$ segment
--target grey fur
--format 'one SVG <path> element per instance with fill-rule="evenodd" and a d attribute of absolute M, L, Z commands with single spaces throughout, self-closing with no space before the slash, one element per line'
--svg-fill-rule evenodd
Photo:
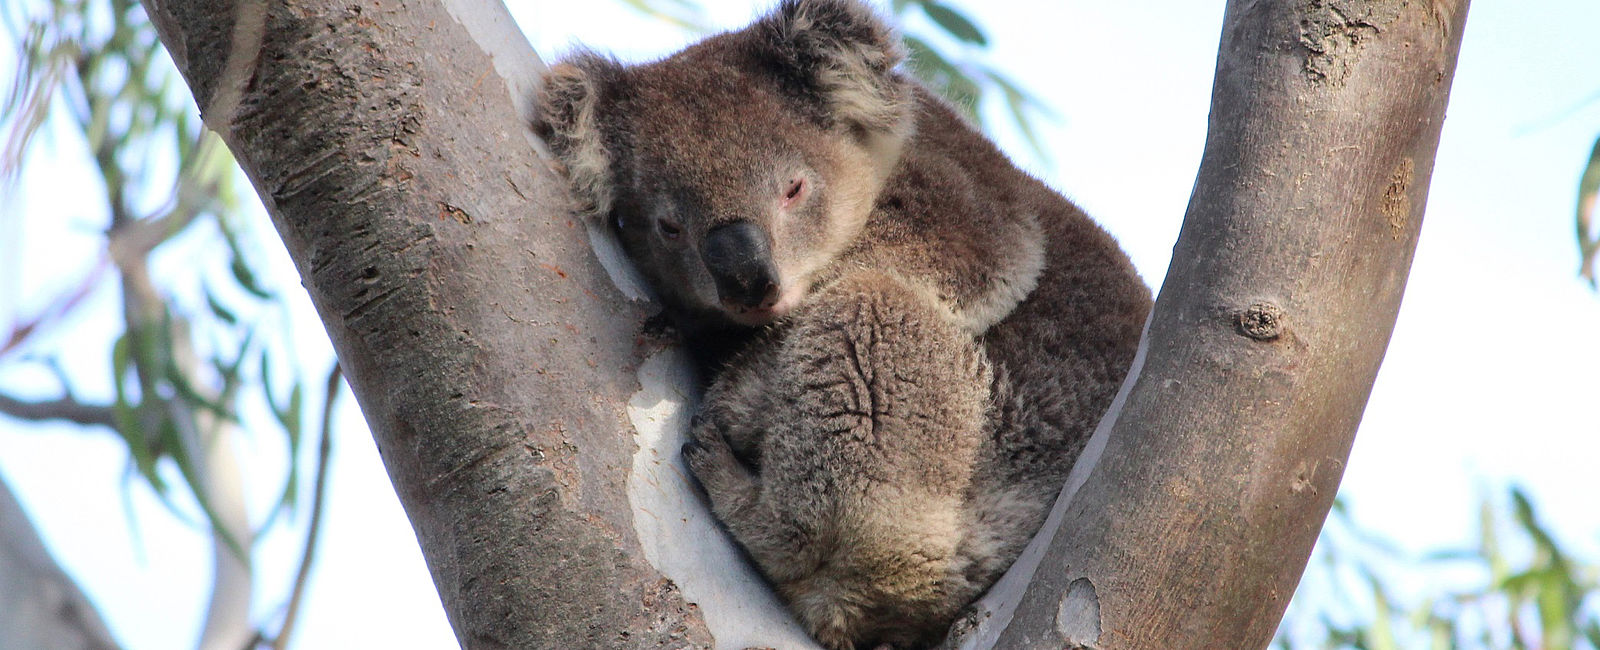
<path fill-rule="evenodd" d="M 750 28 L 710 38 L 662 61 L 631 67 L 585 52 L 555 67 L 543 93 L 540 129 L 564 163 L 588 216 L 609 221 L 684 337 L 715 372 L 684 454 L 716 513 L 811 632 L 830 649 L 937 644 L 956 614 L 995 581 L 1034 533 L 1133 358 L 1150 294 L 1112 238 L 1064 199 L 1018 169 L 944 104 L 892 68 L 902 58 L 894 34 L 863 5 L 850 0 L 789 0 Z M 698 246 L 712 229 L 731 223 L 755 223 L 770 237 L 770 245 L 749 247 L 776 275 L 772 309 L 735 305 L 719 293 Z"/>

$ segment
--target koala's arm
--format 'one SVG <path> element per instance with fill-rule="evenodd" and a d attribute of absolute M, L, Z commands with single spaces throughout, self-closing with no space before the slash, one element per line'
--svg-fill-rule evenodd
<path fill-rule="evenodd" d="M 945 586 L 961 565 L 958 558 L 964 502 L 986 422 L 992 373 L 977 341 L 926 295 L 886 275 L 862 271 L 830 285 L 802 309 L 770 347 L 740 359 L 710 387 L 684 456 L 705 491 L 717 516 L 762 569 L 812 632 L 829 647 L 852 647 L 860 641 L 911 642 L 909 635 L 942 633 L 943 623 L 974 594 L 952 595 Z"/>

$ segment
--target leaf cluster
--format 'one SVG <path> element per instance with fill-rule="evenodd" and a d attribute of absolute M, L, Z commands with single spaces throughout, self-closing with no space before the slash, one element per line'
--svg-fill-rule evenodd
<path fill-rule="evenodd" d="M 1342 504 L 1337 505 L 1320 540 L 1313 564 L 1273 646 L 1280 648 L 1348 648 L 1362 650 L 1501 648 L 1559 650 L 1600 649 L 1600 565 L 1580 561 L 1553 536 L 1525 492 L 1513 485 L 1502 500 L 1483 498 L 1479 508 L 1479 535 L 1474 546 L 1411 557 L 1380 538 L 1360 530 Z M 1307 585 L 1323 586 L 1329 593 L 1307 593 Z"/>
<path fill-rule="evenodd" d="M 175 516 L 190 519 L 177 495 L 198 508 L 202 526 L 248 566 L 251 540 L 301 502 L 299 460 L 306 431 L 307 378 L 289 360 L 299 343 L 286 334 L 284 298 L 261 279 L 240 202 L 238 168 L 222 142 L 199 123 L 197 111 L 140 4 L 131 0 L 49 0 L 0 10 L 21 55 L 0 110 L 5 145 L 0 151 L 0 186 L 14 185 L 43 133 L 68 132 L 67 146 L 81 144 L 101 183 L 106 223 L 101 263 L 39 313 L 17 316 L 8 336 L 0 339 L 0 364 L 39 364 L 51 370 L 60 385 L 60 398 L 35 403 L 0 393 L 0 412 L 22 420 L 64 419 L 115 433 L 130 458 L 125 485 L 148 485 Z M 208 482 L 207 453 L 225 430 L 274 429 L 283 436 L 289 459 L 275 506 L 255 530 L 233 530 L 220 517 Z M 113 287 L 122 296 L 121 331 L 110 344 L 107 363 L 115 393 L 108 401 L 82 397 L 73 389 L 84 369 L 64 370 L 55 353 L 33 344 L 42 332 L 68 328 L 68 315 L 84 306 L 87 294 Z M 199 263 L 183 265 L 178 273 L 162 273 L 157 258 L 178 254 L 181 245 L 222 253 L 226 268 Z M 271 413 L 269 428 L 241 415 L 244 400 Z M 324 404 L 322 435 L 326 435 L 329 403 Z M 319 480 L 326 453 L 318 461 Z"/>

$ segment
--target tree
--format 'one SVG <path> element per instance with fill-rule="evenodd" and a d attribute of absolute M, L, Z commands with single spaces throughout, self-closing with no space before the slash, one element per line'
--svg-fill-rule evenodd
<path fill-rule="evenodd" d="M 255 584 L 256 535 L 288 519 L 276 516 L 300 503 L 298 463 L 306 390 L 301 377 L 274 383 L 270 367 L 287 365 L 293 337 L 261 323 L 260 313 L 283 305 L 256 279 L 255 262 L 242 249 L 239 223 L 235 223 L 234 164 L 219 140 L 195 125 L 187 99 L 170 91 L 175 79 L 141 6 L 129 0 L 97 4 L 55 0 L 38 7 L 7 7 L 3 17 L 22 54 L 17 76 L 0 110 L 9 128 L 0 168 L 0 185 L 16 184 L 34 138 L 50 120 L 66 123 L 82 142 L 102 187 L 106 219 L 100 262 L 37 313 L 22 316 L 0 342 L 0 361 L 44 366 L 53 373 L 59 398 L 35 399 L 0 393 L 0 414 L 25 421 L 64 421 L 113 435 L 126 447 L 129 463 L 124 486 L 137 482 L 150 488 L 178 518 L 192 517 L 211 543 L 212 589 L 198 644 L 201 648 L 238 648 L 261 636 L 250 620 Z M 1 484 L 10 525 L 0 526 L 0 553 L 11 557 L 2 637 L 22 647 L 58 647 L 82 643 L 116 647 L 87 600 L 55 564 L 6 485 Z M 103 285 L 115 286 L 120 300 L 115 342 L 107 341 L 114 398 L 102 399 L 75 390 L 84 383 L 51 357 L 28 359 L 27 342 L 60 327 Z M 246 496 L 236 445 L 242 434 L 239 403 L 253 398 L 264 402 L 287 444 L 290 459 L 279 498 L 258 532 L 246 516 Z M 158 251 L 202 225 L 211 228 L 225 251 L 221 272 L 179 290 L 157 279 Z M 310 525 L 298 579 L 275 640 L 287 642 L 319 527 Z M 319 520 L 324 473 L 320 460 L 310 504 L 312 521 Z M 175 294 L 185 289 L 204 295 L 199 314 Z M 328 410 L 324 407 L 320 459 L 327 460 Z M 325 393 L 329 404 L 338 387 L 336 370 Z M 58 615 L 54 619 L 36 616 L 41 607 Z"/>
<path fill-rule="evenodd" d="M 1471 547 L 1411 556 L 1386 539 L 1355 526 L 1347 509 L 1336 506 L 1316 549 L 1321 558 L 1306 574 L 1316 571 L 1325 592 L 1307 597 L 1305 588 L 1298 592 L 1273 647 L 1282 648 L 1434 648 L 1543 648 L 1554 650 L 1600 647 L 1600 603 L 1593 597 L 1600 589 L 1600 568 L 1564 548 L 1522 489 L 1513 486 L 1503 500 L 1486 496 L 1479 507 L 1479 534 Z M 1416 594 L 1417 576 L 1432 576 Z"/>
<path fill-rule="evenodd" d="M 560 206 L 559 179 L 534 160 L 535 141 L 521 139 L 539 66 L 498 6 L 464 0 L 436 6 L 151 2 L 147 5 L 213 129 L 224 135 L 270 209 L 329 330 L 415 526 L 458 636 L 468 646 L 694 645 L 736 634 L 722 613 L 698 615 L 651 557 L 663 539 L 639 533 L 641 486 L 630 486 L 629 466 L 654 461 L 634 455 L 622 404 L 635 387 L 633 335 L 643 310 L 623 304 L 586 248 L 582 228 Z M 1195 573 L 1154 574 L 1165 562 L 1132 563 L 1068 580 L 1057 569 L 1096 560 L 1071 554 L 1164 550 L 1136 525 L 1160 524 L 1189 498 L 1206 506 L 1196 527 L 1215 550 L 1255 548 L 1293 533 L 1281 554 L 1224 566 L 1239 591 L 1222 595 L 1254 606 L 1247 625 L 1233 613 L 1186 607 L 1179 597 L 1139 611 L 1137 622 L 1176 637 L 1143 637 L 1149 645 L 1230 644 L 1216 629 L 1265 643 L 1326 510 L 1397 303 L 1419 220 L 1465 4 L 1438 2 L 1398 9 L 1353 2 L 1297 8 L 1230 5 L 1208 153 L 1180 251 L 1135 374 L 1103 434 L 1099 466 L 1086 462 L 1052 527 L 1109 512 L 1124 513 L 1116 528 L 1089 520 L 1062 530 L 1100 540 L 1056 543 L 1037 574 L 1007 635 L 1056 634 L 1111 646 L 1128 627 L 1129 597 L 1146 590 L 1209 600 L 1218 594 L 1158 589 L 1159 580 L 1194 584 Z M 1151 438 L 1137 431 L 1163 429 L 1157 416 L 1174 399 L 1210 409 L 1178 421 L 1185 434 Z M 1247 530 L 1226 516 L 1248 488 L 1263 517 Z M 1135 494 L 1117 488 L 1131 476 L 1149 476 L 1178 494 Z M 1344 305 L 1345 288 L 1330 280 L 1372 282 L 1374 300 Z M 1150 473 L 1166 453 L 1190 459 L 1182 473 Z M 1369 106 L 1325 122 L 1320 109 L 1380 98 Z M 1363 255 L 1313 255 L 1319 242 L 1346 242 Z M 1205 392 L 1194 367 L 1216 372 L 1226 390 Z M 1307 412 L 1338 424 L 1325 430 L 1303 426 Z M 1251 445 L 1250 426 L 1272 434 Z M 1018 593 L 1026 576 L 996 596 Z M 1193 457 L 1220 440 L 1222 451 Z M 1071 624 L 1094 609 L 1089 626 Z M 1198 611 L 1187 623 L 1168 616 Z M 1297 209 L 1323 218 L 1295 220 Z"/>

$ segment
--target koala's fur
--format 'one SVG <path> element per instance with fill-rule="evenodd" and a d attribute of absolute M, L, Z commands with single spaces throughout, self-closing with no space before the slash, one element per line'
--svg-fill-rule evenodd
<path fill-rule="evenodd" d="M 1034 534 L 1131 362 L 1151 297 L 1115 241 L 1069 202 L 1018 169 L 940 100 L 893 69 L 902 57 L 895 35 L 864 6 L 852 0 L 786 0 L 775 12 L 743 30 L 712 37 L 660 62 L 631 66 L 583 52 L 552 68 L 542 94 L 539 129 L 564 164 L 585 213 L 610 225 L 684 337 L 715 371 L 684 452 L 714 511 L 810 631 L 830 649 L 937 644 L 954 616 L 995 581 Z"/>

